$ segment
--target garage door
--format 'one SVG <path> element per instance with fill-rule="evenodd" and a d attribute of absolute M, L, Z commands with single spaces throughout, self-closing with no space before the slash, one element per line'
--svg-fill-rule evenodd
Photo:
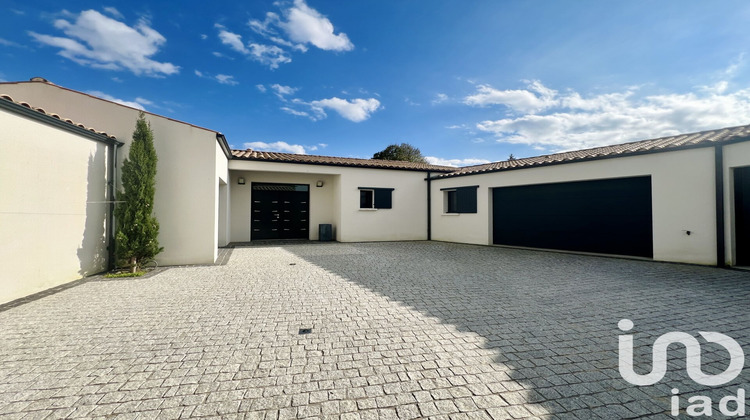
<path fill-rule="evenodd" d="M 635 256 L 653 257 L 651 178 L 640 177 L 493 188 L 493 244 Z"/>
<path fill-rule="evenodd" d="M 745 266 L 750 265 L 750 167 L 734 168 L 735 229 L 736 265 Z"/>
<path fill-rule="evenodd" d="M 251 207 L 252 221 L 251 225 L 252 229 L 251 240 L 268 239 L 309 239 L 309 185 L 261 183 L 252 183 L 252 203 Z"/>

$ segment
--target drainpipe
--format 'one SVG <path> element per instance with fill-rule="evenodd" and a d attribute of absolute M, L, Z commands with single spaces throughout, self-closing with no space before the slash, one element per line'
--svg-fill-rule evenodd
<path fill-rule="evenodd" d="M 427 240 L 431 240 L 431 173 L 429 170 L 427 173 Z"/>
<path fill-rule="evenodd" d="M 715 145 L 715 176 L 716 222 L 717 259 L 717 267 L 725 267 L 725 231 L 724 208 L 724 193 L 723 148 L 722 144 Z"/>
<path fill-rule="evenodd" d="M 114 213 L 116 196 L 115 198 L 117 175 L 117 150 L 125 144 L 121 142 L 110 143 L 108 150 L 108 158 L 109 164 L 107 169 L 108 173 L 108 188 L 109 214 L 108 214 L 106 230 L 108 258 L 108 271 L 112 270 L 116 267 L 115 254 L 115 217 Z"/>

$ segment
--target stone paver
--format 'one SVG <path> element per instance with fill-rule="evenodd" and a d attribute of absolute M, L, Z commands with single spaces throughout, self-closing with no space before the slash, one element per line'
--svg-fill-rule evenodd
<path fill-rule="evenodd" d="M 651 346 L 658 335 L 673 331 L 718 331 L 730 336 L 750 353 L 750 273 L 693 266 L 432 242 L 352 244 L 308 243 L 234 248 L 227 265 L 173 268 L 147 279 L 91 282 L 0 312 L 0 418 L 242 418 L 255 419 L 332 418 L 351 419 L 409 419 L 427 417 L 438 419 L 595 418 L 669 418 L 671 388 L 679 388 L 683 413 L 689 396 L 702 395 L 713 398 L 714 417 L 718 418 L 719 400 L 741 388 L 749 390 L 750 366 L 731 383 L 713 388 L 695 384 L 685 375 L 684 350 L 675 344 L 666 378 L 656 385 L 637 387 L 625 382 L 618 373 L 618 320 L 633 319 L 637 372 L 647 373 L 651 366 Z M 727 368 L 727 353 L 717 345 L 703 343 L 703 372 L 717 373 Z M 312 328 L 312 334 L 298 334 L 301 328 Z"/>

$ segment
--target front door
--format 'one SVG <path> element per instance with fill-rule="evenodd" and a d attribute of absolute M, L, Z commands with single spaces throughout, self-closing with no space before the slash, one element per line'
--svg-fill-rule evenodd
<path fill-rule="evenodd" d="M 270 239 L 309 239 L 309 185 L 292 184 L 252 183 L 251 227 L 252 231 L 251 240 Z"/>

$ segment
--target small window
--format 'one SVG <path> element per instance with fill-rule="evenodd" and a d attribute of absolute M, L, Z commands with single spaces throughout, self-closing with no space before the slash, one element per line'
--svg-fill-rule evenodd
<path fill-rule="evenodd" d="M 468 186 L 466 187 L 451 188 L 441 189 L 444 193 L 444 213 L 477 213 L 477 194 L 478 186 Z"/>
<path fill-rule="evenodd" d="M 374 190 L 360 190 L 360 208 L 365 209 L 369 209 L 374 208 Z"/>
<path fill-rule="evenodd" d="M 392 194 L 393 188 L 383 188 L 363 187 L 359 187 L 360 193 L 360 209 L 392 209 Z"/>
<path fill-rule="evenodd" d="M 458 213 L 458 209 L 457 192 L 456 190 L 445 190 L 446 212 L 449 213 Z"/>

